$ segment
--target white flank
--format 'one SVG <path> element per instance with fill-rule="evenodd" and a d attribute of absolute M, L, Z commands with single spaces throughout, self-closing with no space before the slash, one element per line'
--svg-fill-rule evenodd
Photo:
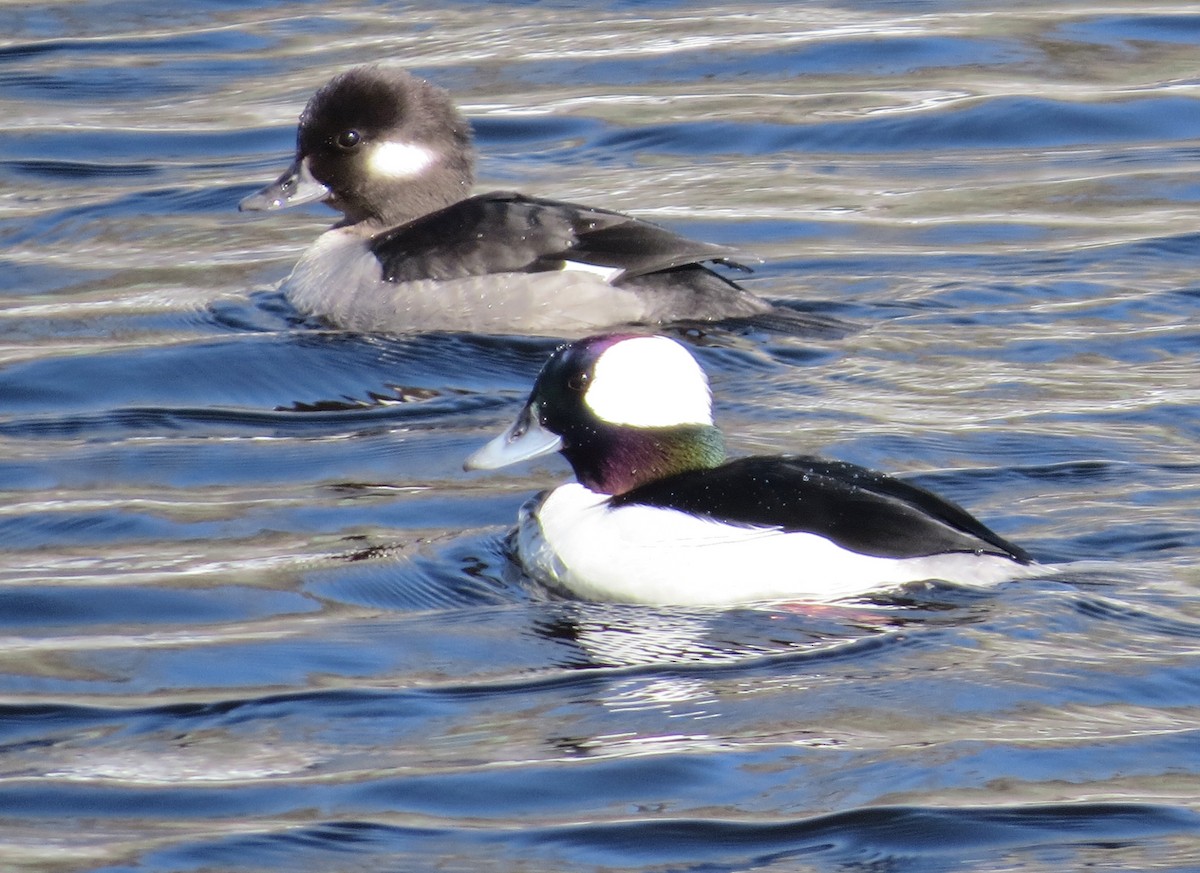
<path fill-rule="evenodd" d="M 518 531 L 518 548 L 523 565 L 536 577 L 592 600 L 667 605 L 719 605 L 790 599 L 825 602 L 934 578 L 970 586 L 991 586 L 1010 579 L 1045 574 L 1048 568 L 1021 565 L 1004 557 L 958 553 L 912 558 L 874 557 L 853 552 L 813 533 L 785 533 L 769 528 L 738 527 L 678 511 L 637 505 L 610 509 L 607 498 L 573 482 L 555 489 L 536 510 L 526 506 Z"/>
<path fill-rule="evenodd" d="M 674 340 L 659 336 L 624 339 L 603 352 L 594 367 L 594 378 L 585 395 L 585 403 L 601 419 L 609 423 L 642 427 L 665 427 L 686 424 L 712 425 L 711 396 L 706 375 L 688 351 Z"/>
<path fill-rule="evenodd" d="M 369 165 L 372 173 L 393 178 L 409 178 L 419 175 L 435 161 L 435 153 L 422 146 L 403 142 L 385 141 L 374 147 L 369 158 Z"/>

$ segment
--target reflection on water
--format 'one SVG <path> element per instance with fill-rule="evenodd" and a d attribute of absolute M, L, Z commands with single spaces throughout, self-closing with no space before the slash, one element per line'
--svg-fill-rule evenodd
<path fill-rule="evenodd" d="M 1200 114 L 1195 113 L 1200 15 L 1187 3 L 1124 6 L 866 3 L 720 6 L 293 3 L 204 2 L 177 9 L 132 2 L 7 5 L 0 63 L 0 505 L 0 851 L 13 869 L 922 870 L 1194 869 L 1200 844 L 1195 767 L 1200 504 L 1196 278 Z M 321 207 L 262 218 L 236 214 L 236 201 L 269 179 L 292 149 L 296 117 L 312 90 L 346 65 L 390 57 L 454 91 L 476 126 L 483 188 L 512 188 L 624 210 L 764 256 L 748 287 L 801 313 L 846 323 L 846 332 L 798 336 L 784 329 L 678 330 L 712 375 L 718 414 L 734 452 L 819 452 L 906 475 L 955 499 L 1061 572 L 982 593 L 922 584 L 875 603 L 675 611 L 572 602 L 522 577 L 503 539 L 523 500 L 567 475 L 557 458 L 490 476 L 463 474 L 460 461 L 510 419 L 556 339 L 457 335 L 349 336 L 297 316 L 274 288 L 333 215 Z"/>

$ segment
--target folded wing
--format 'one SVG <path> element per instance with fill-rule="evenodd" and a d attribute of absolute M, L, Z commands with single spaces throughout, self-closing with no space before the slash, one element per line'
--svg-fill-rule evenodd
<path fill-rule="evenodd" d="M 680 474 L 642 486 L 612 499 L 611 505 L 643 504 L 680 510 L 732 524 L 822 535 L 849 550 L 878 557 L 911 558 L 950 552 L 966 552 L 1007 557 L 1024 564 L 1032 561 L 1026 552 L 998 536 L 962 508 L 915 485 L 852 464 L 807 457 L 744 458 L 713 469 Z"/>
<path fill-rule="evenodd" d="M 432 279 L 444 281 L 504 272 L 537 272 L 563 269 L 567 264 L 581 264 L 612 272 L 612 283 L 704 262 L 718 262 L 744 270 L 737 252 L 723 246 L 692 240 L 658 226 L 615 212 L 506 192 L 497 192 L 473 197 L 377 235 L 369 246 L 382 265 L 385 280 L 398 283 Z"/>

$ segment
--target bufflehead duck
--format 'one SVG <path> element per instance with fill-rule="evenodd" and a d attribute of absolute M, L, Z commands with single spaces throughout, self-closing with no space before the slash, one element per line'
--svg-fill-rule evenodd
<path fill-rule="evenodd" d="M 510 428 L 467 459 L 466 469 L 492 469 L 559 450 L 569 462 L 577 480 L 535 498 L 522 508 L 516 539 L 518 558 L 533 577 L 587 599 L 670 605 L 715 605 L 786 599 L 828 601 L 931 578 L 967 585 L 988 585 L 1037 572 L 1025 551 L 999 537 L 963 509 L 915 485 L 848 463 L 801 456 L 747 457 L 726 462 L 722 433 L 713 425 L 709 385 L 702 369 L 683 345 L 663 336 L 603 335 L 560 346 L 540 372 L 526 405 Z"/>
<path fill-rule="evenodd" d="M 345 218 L 325 233 L 304 253 L 284 285 L 286 296 L 300 310 L 343 328 L 366 331 L 457 330 L 573 335 L 607 325 L 756 316 L 778 310 L 704 264 L 715 263 L 745 270 L 733 249 L 686 238 L 658 226 L 616 212 L 509 192 L 469 195 L 475 167 L 470 126 L 445 91 L 396 67 L 367 65 L 339 74 L 314 94 L 300 116 L 295 161 L 275 182 L 240 201 L 240 210 L 273 210 L 321 200 L 341 212 Z"/>

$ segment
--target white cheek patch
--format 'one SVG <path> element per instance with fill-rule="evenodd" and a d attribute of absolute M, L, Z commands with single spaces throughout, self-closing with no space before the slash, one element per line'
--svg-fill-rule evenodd
<path fill-rule="evenodd" d="M 436 156 L 430 149 L 410 143 L 386 141 L 380 143 L 373 148 L 368 159 L 369 170 L 374 174 L 394 178 L 410 178 L 418 175 L 432 165 Z"/>
<path fill-rule="evenodd" d="M 594 367 L 594 377 L 584 396 L 585 403 L 599 418 L 610 423 L 644 427 L 665 427 L 686 424 L 712 425 L 711 396 L 706 375 L 688 351 L 678 343 L 664 336 L 630 338 L 619 342 L 603 352 Z"/>

